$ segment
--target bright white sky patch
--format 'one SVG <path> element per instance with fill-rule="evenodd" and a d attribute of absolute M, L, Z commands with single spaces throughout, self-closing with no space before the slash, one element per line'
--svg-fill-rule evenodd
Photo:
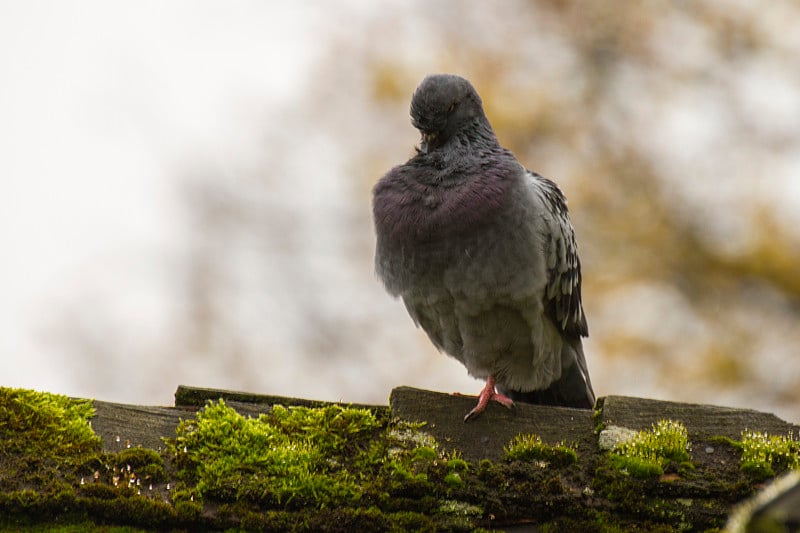
<path fill-rule="evenodd" d="M 257 135 L 243 125 L 253 111 L 276 107 L 293 97 L 322 41 L 309 39 L 317 19 L 313 10 L 294 3 L 131 2 L 90 2 L 19 2 L 0 7 L 0 180 L 0 244 L 4 254 L 0 267 L 0 372 L 4 384 L 60 388 L 46 373 L 52 372 L 35 340 L 38 325 L 62 296 L 87 285 L 87 303 L 91 302 L 91 279 L 102 287 L 119 286 L 119 306 L 131 320 L 158 325 L 157 314 L 166 312 L 156 293 L 159 284 L 142 282 L 153 274 L 137 266 L 152 261 L 178 239 L 172 164 L 199 150 L 211 160 L 224 159 L 252 149 Z"/>

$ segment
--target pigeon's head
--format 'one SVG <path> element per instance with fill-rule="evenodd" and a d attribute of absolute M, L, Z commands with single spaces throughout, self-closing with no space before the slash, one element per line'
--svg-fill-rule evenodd
<path fill-rule="evenodd" d="M 469 81 L 457 75 L 445 74 L 434 74 L 426 77 L 415 91 L 411 103 L 411 122 L 420 132 L 422 136 L 420 152 L 427 153 L 443 145 L 455 135 L 461 131 L 474 127 L 476 120 L 485 120 L 481 99 Z"/>

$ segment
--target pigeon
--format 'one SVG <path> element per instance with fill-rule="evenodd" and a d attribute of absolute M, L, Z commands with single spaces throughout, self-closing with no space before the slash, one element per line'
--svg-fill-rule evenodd
<path fill-rule="evenodd" d="M 486 381 L 475 407 L 464 417 L 467 422 L 483 412 L 491 400 L 510 408 L 517 402 L 591 409 L 595 401 L 581 340 L 589 332 L 581 301 L 581 272 L 575 237 L 564 196 L 556 184 L 521 165 L 511 151 L 501 146 L 484 112 L 481 98 L 468 80 L 453 74 L 436 74 L 425 77 L 412 96 L 410 111 L 412 124 L 422 135 L 414 157 L 390 170 L 374 185 L 372 206 L 376 236 L 375 271 L 390 295 L 401 298 L 414 323 L 423 329 L 435 347 L 461 362 L 471 376 Z"/>

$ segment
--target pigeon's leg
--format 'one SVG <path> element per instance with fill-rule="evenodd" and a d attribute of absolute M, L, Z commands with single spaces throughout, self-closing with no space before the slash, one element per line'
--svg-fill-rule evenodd
<path fill-rule="evenodd" d="M 493 400 L 510 409 L 513 408 L 514 404 L 513 400 L 502 394 L 495 391 L 495 381 L 494 377 L 490 375 L 487 379 L 484 387 L 478 397 L 478 404 L 465 416 L 464 421 L 466 422 L 480 415 L 486 408 L 490 400 Z"/>

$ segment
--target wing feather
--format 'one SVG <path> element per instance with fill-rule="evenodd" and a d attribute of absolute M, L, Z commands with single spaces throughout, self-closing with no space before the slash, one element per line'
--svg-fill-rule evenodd
<path fill-rule="evenodd" d="M 532 183 L 543 202 L 546 212 L 542 218 L 546 225 L 545 249 L 548 279 L 544 297 L 545 311 L 548 317 L 563 333 L 575 336 L 588 336 L 588 328 L 581 301 L 581 268 L 573 226 L 570 221 L 565 197 L 555 183 L 535 173 L 528 171 L 532 179 Z"/>

